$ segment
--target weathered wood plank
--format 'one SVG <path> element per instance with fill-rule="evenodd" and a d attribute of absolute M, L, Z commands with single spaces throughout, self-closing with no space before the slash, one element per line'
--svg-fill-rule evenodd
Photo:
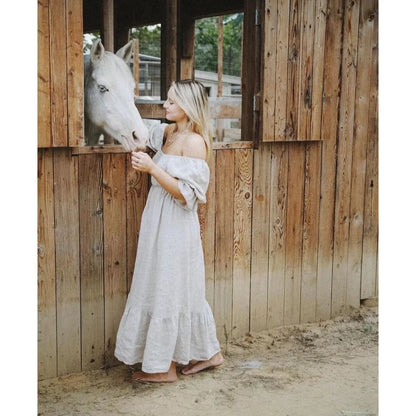
<path fill-rule="evenodd" d="M 306 146 L 305 173 L 303 220 L 302 267 L 301 298 L 301 313 L 300 318 L 301 322 L 313 322 L 316 320 L 317 288 L 317 271 L 318 255 L 319 233 L 319 214 L 320 192 L 321 142 L 307 143 Z"/>
<path fill-rule="evenodd" d="M 50 43 L 49 20 L 49 0 L 39 0 L 38 5 L 38 86 L 38 147 L 50 147 L 52 143 L 51 134 L 51 112 L 50 57 Z"/>
<path fill-rule="evenodd" d="M 149 186 L 149 176 L 136 170 L 131 167 L 131 160 L 129 155 L 127 161 L 127 211 L 126 215 L 127 225 L 127 288 L 130 289 L 133 275 L 137 251 L 138 239 L 140 229 L 142 214 L 146 203 Z"/>
<path fill-rule="evenodd" d="M 103 10 L 102 13 L 102 37 L 104 46 L 107 51 L 114 52 L 114 45 L 115 37 L 114 28 L 114 0 L 103 0 L 102 5 Z"/>
<path fill-rule="evenodd" d="M 354 138 L 352 149 L 351 188 L 350 216 L 351 222 L 349 232 L 348 250 L 347 281 L 347 306 L 360 307 L 363 230 L 365 186 L 367 155 L 367 146 L 369 114 L 370 86 L 372 63 L 372 38 L 376 0 L 360 2 L 358 49 L 355 105 Z"/>
<path fill-rule="evenodd" d="M 216 156 L 217 152 L 213 151 L 210 159 L 208 163 L 210 170 L 210 181 L 206 196 L 206 203 L 200 205 L 198 210 L 201 229 L 201 236 L 204 252 L 206 297 L 213 311 L 215 306 L 215 228 L 215 217 L 216 165 Z"/>
<path fill-rule="evenodd" d="M 302 267 L 302 237 L 304 190 L 305 152 L 305 143 L 293 143 L 288 148 L 289 155 L 288 166 L 288 188 L 286 234 L 286 251 L 285 284 L 284 313 L 284 324 L 295 324 L 300 322 L 301 279 Z"/>
<path fill-rule="evenodd" d="M 104 355 L 104 301 L 103 238 L 103 227 L 102 174 L 102 155 L 81 155 L 78 157 L 79 163 L 79 196 L 80 216 L 79 220 L 80 234 L 80 261 L 81 283 L 81 325 L 82 347 L 82 371 L 102 368 Z"/>
<path fill-rule="evenodd" d="M 275 108 L 275 72 L 277 40 L 276 36 L 277 26 L 277 18 L 278 14 L 277 5 L 277 0 L 265 0 L 264 38 L 263 72 L 264 76 L 263 85 L 263 103 L 262 107 L 263 111 L 262 115 L 263 125 L 263 134 L 262 138 L 264 142 L 270 141 L 274 141 L 275 134 L 274 130 Z"/>
<path fill-rule="evenodd" d="M 112 155 L 107 153 L 103 157 L 103 186 L 104 190 L 103 197 L 104 219 L 104 274 L 105 314 L 105 365 L 111 365 L 115 363 L 114 352 L 116 337 L 120 320 L 124 310 L 127 292 L 126 261 L 126 186 L 125 182 L 126 172 L 126 155 L 120 154 Z"/>
<path fill-rule="evenodd" d="M 362 273 L 361 292 L 362 299 L 378 296 L 378 220 L 378 10 L 375 10 L 374 17 L 374 23 L 372 37 L 372 58 L 370 70 L 370 90 L 369 105 L 368 140 L 366 160 L 367 160 L 366 170 L 365 195 L 363 237 Z"/>
<path fill-rule="evenodd" d="M 161 42 L 162 48 L 161 52 L 162 56 L 162 62 L 167 63 L 161 67 L 161 99 L 166 99 L 168 90 L 172 82 L 178 80 L 177 55 L 177 45 L 178 23 L 177 19 L 178 13 L 178 0 L 172 0 L 165 3 L 164 17 L 164 21 L 162 25 L 161 38 Z"/>
<path fill-rule="evenodd" d="M 67 68 L 66 51 L 67 47 L 66 40 L 66 0 L 56 0 L 50 2 L 49 7 L 50 35 L 50 69 L 51 91 L 51 122 L 52 140 L 53 146 L 68 146 L 67 133 L 68 122 L 67 119 L 67 103 L 68 99 L 67 92 Z"/>
<path fill-rule="evenodd" d="M 336 160 L 338 117 L 340 75 L 342 42 L 343 14 L 343 0 L 329 0 L 325 40 L 325 53 L 323 94 L 325 98 L 322 108 L 322 119 L 321 134 L 322 139 L 321 170 L 319 230 L 318 270 L 317 293 L 317 301 L 316 318 L 324 320 L 330 318 L 331 314 L 332 281 L 333 249 L 334 211 L 334 200 L 336 169 Z"/>
<path fill-rule="evenodd" d="M 70 149 L 54 149 L 54 171 L 55 223 L 56 283 L 57 318 L 57 341 L 58 375 L 66 374 L 81 371 L 81 339 L 80 316 L 80 270 L 79 247 L 79 216 L 78 193 L 78 162 L 77 158 L 72 157 Z"/>
<path fill-rule="evenodd" d="M 250 322 L 250 331 L 257 331 L 266 329 L 267 325 L 267 304 L 268 280 L 269 240 L 269 219 L 270 201 L 270 174 L 271 144 L 265 142 L 260 148 L 254 151 L 253 182 L 252 242 L 251 285 Z"/>
<path fill-rule="evenodd" d="M 235 158 L 234 219 L 234 238 L 232 300 L 233 311 L 232 316 L 233 337 L 237 337 L 245 335 L 249 331 L 250 291 L 250 265 L 251 243 L 251 225 L 252 191 L 252 174 L 253 150 L 234 150 Z"/>
<path fill-rule="evenodd" d="M 297 140 L 298 128 L 299 90 L 299 78 L 300 64 L 299 60 L 300 52 L 300 31 L 302 11 L 304 4 L 303 0 L 293 0 L 290 5 L 289 24 L 288 62 L 287 89 L 286 127 L 285 135 L 287 141 L 293 141 Z"/>
<path fill-rule="evenodd" d="M 57 349 L 56 326 L 56 303 L 55 292 L 56 288 L 55 277 L 55 257 L 54 216 L 53 173 L 53 159 L 52 150 L 44 149 L 39 149 L 38 154 L 38 249 L 38 375 L 39 379 L 45 379 L 57 376 L 57 358 L 56 353 Z"/>
<path fill-rule="evenodd" d="M 312 92 L 311 139 L 316 140 L 321 140 L 321 121 L 323 101 L 323 81 L 325 57 L 325 38 L 327 14 L 327 0 L 317 0 L 315 4 L 316 5 L 315 20 L 314 52 L 313 59 L 313 71 Z"/>
<path fill-rule="evenodd" d="M 83 4 L 82 0 L 66 0 L 67 18 L 67 65 L 68 99 L 68 120 L 69 146 L 77 146 L 82 145 L 84 138 L 84 80 L 83 76 L 84 72 L 83 67 L 83 28 L 82 24 L 83 20 Z"/>
<path fill-rule="evenodd" d="M 275 64 L 275 74 L 276 78 L 275 83 L 274 99 L 275 103 L 274 126 L 274 140 L 282 141 L 286 140 L 285 134 L 286 130 L 287 112 L 286 114 L 288 87 L 288 61 L 289 39 L 289 31 L 290 1 L 280 0 L 278 1 L 277 20 L 277 46 Z M 266 87 L 273 89 L 273 84 Z"/>
<path fill-rule="evenodd" d="M 215 213 L 216 217 L 215 228 L 215 296 L 214 311 L 217 327 L 217 336 L 221 341 L 232 335 L 232 317 L 233 251 L 233 230 L 234 196 L 232 191 L 234 188 L 234 151 L 230 150 L 217 152 L 216 159 L 216 188 L 215 192 L 216 198 Z"/>
<path fill-rule="evenodd" d="M 315 5 L 316 1 L 303 1 L 301 20 L 300 33 L 299 85 L 298 123 L 297 140 L 310 140 L 313 138 L 311 134 L 312 102 L 313 78 L 314 45 L 315 29 Z"/>
<path fill-rule="evenodd" d="M 337 171 L 335 198 L 334 244 L 333 285 L 332 296 L 332 315 L 338 315 L 346 305 L 348 270 L 348 247 L 350 220 L 351 175 L 352 161 L 352 154 L 351 150 L 353 145 L 355 104 L 356 74 L 358 34 L 359 10 L 359 3 L 349 0 L 345 2 L 344 17 L 343 49 L 340 108 L 340 116 L 338 128 Z"/>
<path fill-rule="evenodd" d="M 285 142 L 271 147 L 270 196 L 270 213 L 269 236 L 269 254 L 267 304 L 268 306 L 267 327 L 271 328 L 283 325 L 284 321 L 284 295 L 285 273 L 286 245 L 286 231 L 287 199 L 288 183 L 287 179 L 288 171 L 288 146 Z"/>

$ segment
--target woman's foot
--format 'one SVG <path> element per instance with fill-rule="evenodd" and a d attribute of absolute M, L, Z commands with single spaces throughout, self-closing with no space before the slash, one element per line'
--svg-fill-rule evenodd
<path fill-rule="evenodd" d="M 184 375 L 189 375 L 197 373 L 203 370 L 220 366 L 223 363 L 224 359 L 221 353 L 222 352 L 219 352 L 216 354 L 208 360 L 202 361 L 198 361 L 192 364 L 189 364 L 182 369 L 181 373 Z"/>
<path fill-rule="evenodd" d="M 176 365 L 173 361 L 167 373 L 146 373 L 142 371 L 137 371 L 132 374 L 132 381 L 136 382 L 149 383 L 171 383 L 177 380 Z"/>

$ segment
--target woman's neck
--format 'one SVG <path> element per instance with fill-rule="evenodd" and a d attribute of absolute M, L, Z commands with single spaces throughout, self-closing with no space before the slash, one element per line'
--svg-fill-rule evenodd
<path fill-rule="evenodd" d="M 176 122 L 176 131 L 179 133 L 181 133 L 187 130 L 188 130 L 188 121 L 187 119 L 183 119 Z"/>

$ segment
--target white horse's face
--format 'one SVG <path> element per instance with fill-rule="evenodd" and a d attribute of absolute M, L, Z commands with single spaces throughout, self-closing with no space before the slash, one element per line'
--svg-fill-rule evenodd
<path fill-rule="evenodd" d="M 126 62 L 130 60 L 131 50 L 131 42 L 126 45 L 115 54 L 105 51 L 100 41 L 96 41 L 91 49 L 90 64 L 86 66 L 85 87 L 85 109 L 86 115 L 92 123 L 102 129 L 113 138 L 120 142 L 126 150 L 144 149 L 148 140 L 148 131 L 134 103 L 134 80 L 130 69 Z"/>

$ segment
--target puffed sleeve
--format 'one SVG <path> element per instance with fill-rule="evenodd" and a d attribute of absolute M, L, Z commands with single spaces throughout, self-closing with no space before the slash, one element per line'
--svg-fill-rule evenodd
<path fill-rule="evenodd" d="M 151 149 L 156 152 L 162 148 L 163 144 L 163 139 L 165 130 L 168 124 L 163 123 L 159 120 L 147 119 L 143 119 L 144 124 L 145 124 L 149 131 L 149 140 L 147 146 Z"/>
<path fill-rule="evenodd" d="M 175 199 L 176 202 L 183 208 L 190 211 L 196 211 L 197 209 L 198 203 L 206 203 L 206 192 L 208 188 L 210 175 L 208 164 L 204 160 L 182 156 L 183 157 L 173 157 L 169 162 L 167 170 L 168 173 L 178 179 L 178 187 L 185 200 L 185 203 Z"/>

